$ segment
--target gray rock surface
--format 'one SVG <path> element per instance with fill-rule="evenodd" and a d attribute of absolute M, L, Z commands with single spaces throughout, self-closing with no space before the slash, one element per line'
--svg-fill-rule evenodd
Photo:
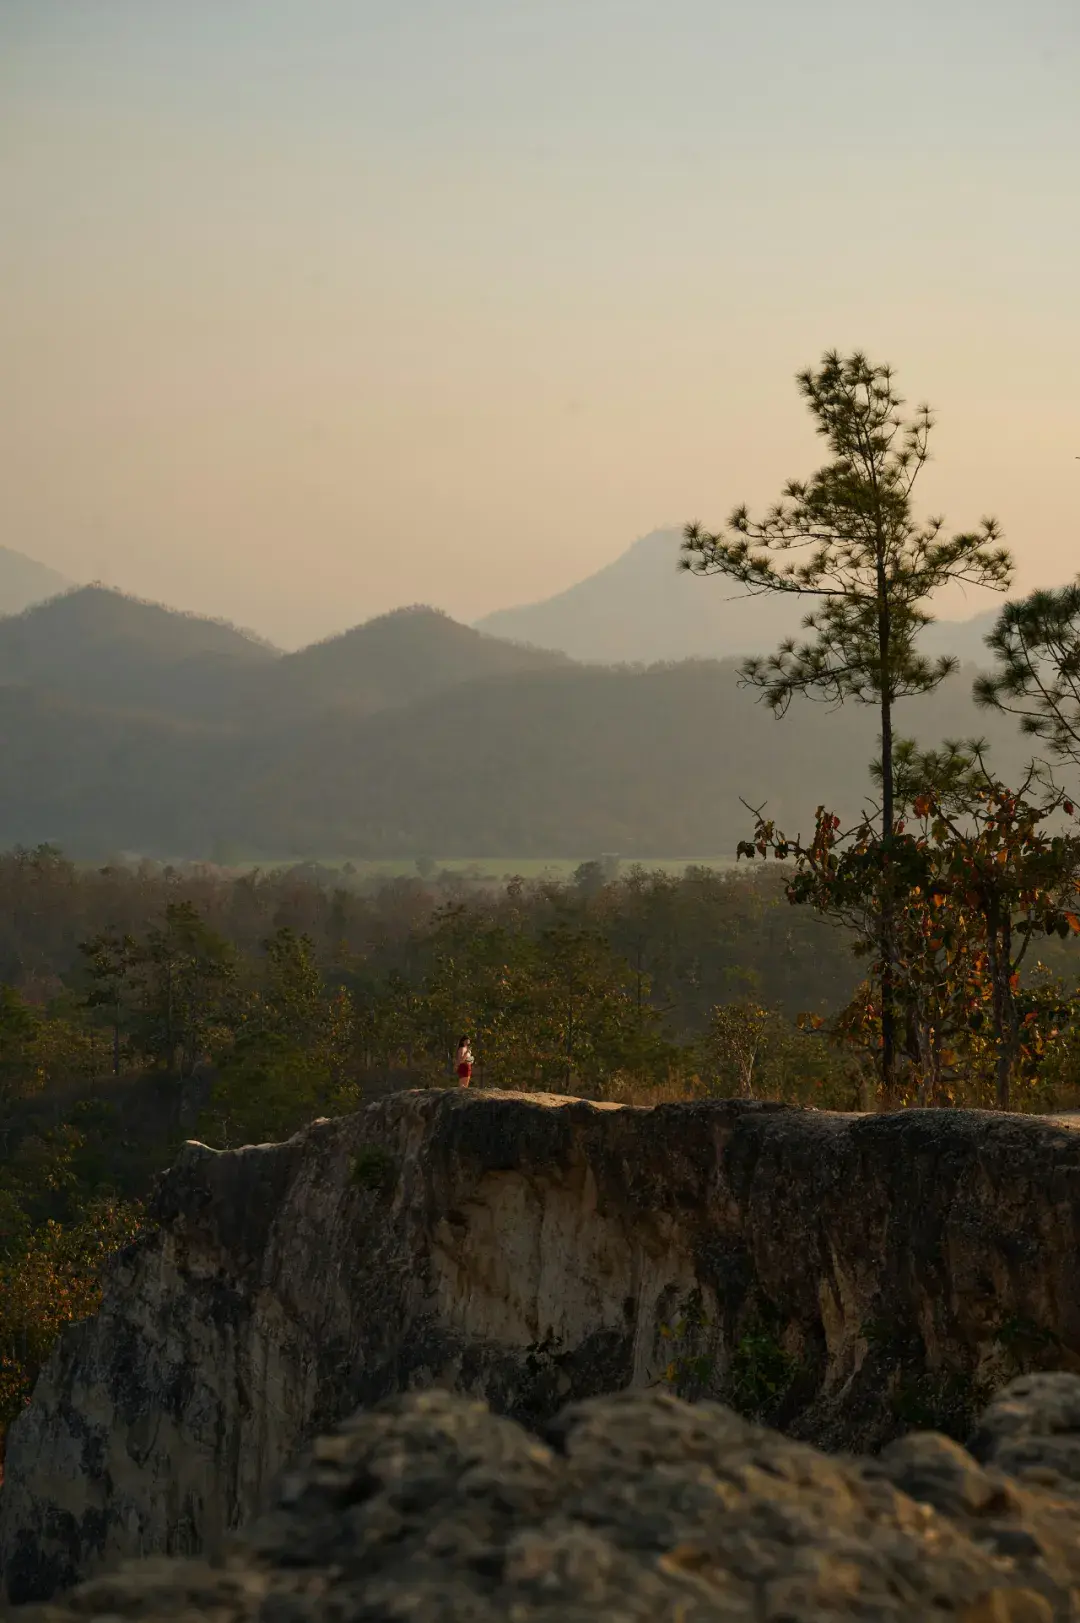
<path fill-rule="evenodd" d="M 455 1091 L 397 1094 L 345 1119 L 317 1123 L 287 1143 L 220 1154 L 189 1144 L 159 1191 L 156 1230 L 114 1262 L 99 1315 L 64 1336 L 10 1437 L 0 1508 L 0 1563 L 11 1600 L 39 1600 L 120 1556 L 213 1554 L 267 1502 L 273 1480 L 307 1438 L 391 1394 L 439 1387 L 486 1400 L 494 1411 L 535 1428 L 571 1401 L 651 1386 L 724 1402 L 829 1449 L 871 1450 L 912 1429 L 933 1426 L 966 1438 L 985 1400 L 1023 1368 L 1080 1368 L 1080 1135 L 1031 1118 L 933 1111 L 857 1119 L 739 1102 L 620 1110 L 542 1096 Z M 1047 1438 L 1004 1416 L 1019 1471 L 1028 1451 L 1069 1453 L 1066 1428 Z"/>
<path fill-rule="evenodd" d="M 940 1434 L 911 1434 L 872 1460 L 836 1458 L 754 1425 L 711 1401 L 693 1405 L 656 1392 L 629 1392 L 572 1406 L 534 1435 L 479 1403 L 437 1391 L 407 1395 L 356 1416 L 314 1444 L 281 1480 L 271 1509 L 232 1544 L 221 1569 L 191 1561 L 134 1563 L 92 1581 L 59 1605 L 26 1615 L 23 1623 L 73 1623 L 79 1618 L 262 1623 L 628 1623 L 926 1623 L 1059 1623 L 1080 1617 L 1080 1484 L 1053 1452 L 1042 1462 L 1036 1443 L 1073 1438 L 1080 1409 L 1080 1379 L 1059 1375 L 1018 1382 L 994 1405 L 980 1429 L 981 1460 Z M 1028 1441 L 1023 1477 L 1007 1476 L 999 1463 L 1021 1435 Z"/>

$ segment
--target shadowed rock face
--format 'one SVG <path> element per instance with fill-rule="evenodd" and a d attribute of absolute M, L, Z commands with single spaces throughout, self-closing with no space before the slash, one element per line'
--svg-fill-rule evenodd
<path fill-rule="evenodd" d="M 801 1437 L 829 1447 L 872 1449 L 914 1426 L 945 1422 L 966 1436 L 984 1397 L 1025 1366 L 1080 1367 L 1080 1136 L 1039 1120 L 938 1111 L 856 1119 L 734 1102 L 620 1110 L 543 1096 L 452 1091 L 399 1094 L 344 1120 L 318 1123 L 287 1143 L 220 1154 L 189 1144 L 157 1197 L 157 1230 L 114 1262 L 100 1314 L 64 1337 L 10 1438 L 0 1509 L 0 1560 L 12 1600 L 42 1599 L 109 1557 L 210 1552 L 266 1503 L 273 1478 L 306 1438 L 390 1394 L 438 1386 L 485 1399 L 497 1413 L 542 1426 L 568 1401 L 664 1382 L 695 1397 L 730 1399 Z"/>
<path fill-rule="evenodd" d="M 911 1434 L 871 1461 L 830 1457 L 757 1426 L 708 1401 L 693 1406 L 657 1392 L 629 1392 L 572 1406 L 534 1435 L 481 1404 L 442 1392 L 409 1395 L 358 1415 L 313 1446 L 281 1481 L 270 1510 L 233 1543 L 224 1570 L 192 1561 L 131 1563 L 25 1622 L 70 1623 L 87 1616 L 150 1623 L 181 1617 L 226 1623 L 542 1623 L 852 1623 L 928 1623 L 1059 1623 L 1080 1617 L 1080 1379 L 1053 1374 L 1017 1382 L 983 1418 L 975 1456 L 940 1434 Z M 1019 1477 L 1001 1469 L 1020 1449 L 1024 1462 Z"/>

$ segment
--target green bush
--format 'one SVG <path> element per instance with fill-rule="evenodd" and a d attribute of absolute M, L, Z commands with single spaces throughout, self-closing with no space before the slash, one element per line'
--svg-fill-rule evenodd
<path fill-rule="evenodd" d="M 393 1193 L 398 1180 L 398 1165 L 395 1157 L 378 1144 L 368 1144 L 360 1147 L 352 1159 L 351 1168 L 352 1181 L 361 1189 L 387 1196 Z"/>

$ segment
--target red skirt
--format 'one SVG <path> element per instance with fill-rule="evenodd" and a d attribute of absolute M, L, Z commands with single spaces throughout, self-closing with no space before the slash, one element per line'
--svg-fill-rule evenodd
<path fill-rule="evenodd" d="M 472 1073 L 472 1065 L 466 1062 L 461 1062 L 457 1068 L 457 1075 L 460 1080 L 470 1080 Z"/>

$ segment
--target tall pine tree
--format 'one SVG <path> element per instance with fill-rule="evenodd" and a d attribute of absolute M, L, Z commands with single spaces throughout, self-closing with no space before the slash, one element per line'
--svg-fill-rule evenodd
<path fill-rule="evenodd" d="M 828 352 L 817 370 L 806 369 L 797 384 L 832 458 L 807 480 L 789 480 L 778 503 L 759 520 L 743 505 L 732 511 L 726 532 L 709 533 L 696 523 L 686 526 L 682 565 L 696 574 L 725 576 L 745 588 L 746 594 L 781 593 L 814 599 L 815 606 L 802 621 L 805 639 L 786 639 L 774 654 L 744 662 L 743 681 L 760 688 L 774 714 L 783 715 L 796 694 L 833 703 L 851 701 L 876 707 L 879 715 L 881 746 L 881 823 L 884 860 L 895 829 L 894 708 L 898 699 L 932 692 L 958 664 L 952 657 L 932 659 L 919 652 L 918 635 L 932 621 L 927 602 L 949 582 L 1007 590 L 1013 561 L 1001 544 L 996 520 L 984 518 L 975 530 L 949 536 L 941 518 L 916 519 L 912 488 L 928 459 L 933 418 L 927 405 L 906 416 L 889 366 L 871 364 L 864 355 Z M 892 928 L 887 906 L 881 919 L 882 1068 L 885 1087 L 891 1086 L 894 1049 Z"/>

